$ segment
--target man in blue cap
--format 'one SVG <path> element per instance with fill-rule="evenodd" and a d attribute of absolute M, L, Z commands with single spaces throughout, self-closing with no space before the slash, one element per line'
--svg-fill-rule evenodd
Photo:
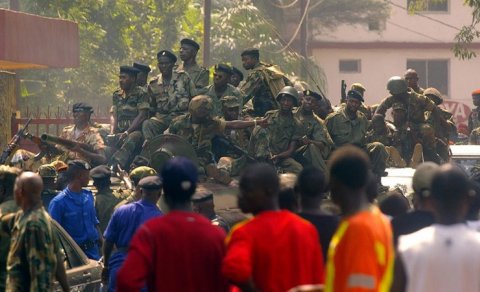
<path fill-rule="evenodd" d="M 156 204 L 161 195 L 162 181 L 158 175 L 143 177 L 138 184 L 141 190 L 142 198 L 138 201 L 120 207 L 114 212 L 110 221 L 104 234 L 105 239 L 105 243 L 103 247 L 104 261 L 104 268 L 102 274 L 103 283 L 108 282 L 108 291 L 116 291 L 116 275 L 127 255 L 128 247 L 132 238 L 136 231 L 143 223 L 152 218 L 162 215 Z M 114 252 L 114 246 L 116 247 Z"/>
<path fill-rule="evenodd" d="M 201 215 L 192 212 L 191 198 L 195 191 L 197 184 L 197 168 L 188 158 L 176 157 L 167 162 L 162 171 L 163 188 L 165 200 L 171 211 L 164 216 L 154 218 L 143 224 L 141 228 L 137 231 L 130 244 L 128 255 L 117 275 L 117 285 L 118 291 L 137 291 L 147 282 L 148 291 L 180 291 L 187 292 L 199 291 L 199 287 L 204 291 L 228 291 L 228 284 L 221 274 L 221 264 L 225 251 L 224 239 L 225 235 L 223 230 L 212 225 L 210 221 Z M 180 274 L 184 280 L 178 279 Z"/>

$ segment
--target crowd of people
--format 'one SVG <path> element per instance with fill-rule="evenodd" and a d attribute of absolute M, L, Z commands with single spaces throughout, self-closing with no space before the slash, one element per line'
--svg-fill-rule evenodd
<path fill-rule="evenodd" d="M 249 73 L 245 78 L 241 70 L 223 63 L 214 66 L 212 85 L 208 70 L 196 64 L 196 55 L 200 47 L 194 40 L 183 39 L 180 44 L 180 65 L 176 66 L 177 56 L 167 49 L 157 53 L 159 74 L 148 82 L 149 66 L 139 63 L 120 67 L 119 88 L 113 95 L 110 126 L 106 127 L 91 122 L 92 107 L 84 102 L 76 102 L 72 108 L 74 124 L 64 128 L 60 137 L 75 143 L 39 144 L 42 154 L 30 164 L 23 153 L 14 155 L 9 166 L 0 165 L 0 291 L 29 290 L 50 291 L 56 278 L 64 291 L 69 290 L 64 265 L 64 256 L 52 227 L 51 219 L 59 223 L 89 258 L 103 262 L 102 280 L 107 291 L 357 291 L 479 291 L 477 249 L 480 245 L 478 213 L 480 209 L 480 176 L 475 172 L 471 178 L 458 166 L 450 163 L 449 145 L 457 140 L 457 131 L 451 113 L 441 108 L 442 94 L 434 88 L 423 89 L 418 86 L 418 74 L 410 68 L 403 77 L 395 76 L 387 81 L 388 96 L 378 105 L 367 105 L 366 87 L 359 83 L 352 84 L 335 108 L 322 93 L 290 81 L 278 66 L 261 62 L 259 49 L 247 49 L 241 55 L 243 66 Z M 212 180 L 237 192 L 239 213 L 231 217 L 218 214 L 214 204 L 215 194 L 200 184 L 206 180 Z M 387 167 L 415 167 L 412 196 L 397 189 L 383 192 L 381 181 Z M 155 144 L 166 134 L 176 135 L 193 149 L 194 157 L 187 157 Z M 472 145 L 480 128 L 479 109 L 474 109 L 469 118 Z M 131 188 L 112 187 L 112 175 L 132 184 Z M 169 154 L 168 162 L 152 156 L 151 148 Z M 480 89 L 472 93 L 475 106 L 480 104 Z"/>

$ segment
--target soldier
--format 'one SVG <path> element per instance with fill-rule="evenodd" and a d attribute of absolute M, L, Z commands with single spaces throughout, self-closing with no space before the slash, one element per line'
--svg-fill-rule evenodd
<path fill-rule="evenodd" d="M 120 69 L 119 81 L 120 89 L 114 92 L 113 97 L 113 104 L 111 110 L 111 134 L 116 134 L 118 137 L 118 142 L 115 146 L 119 148 L 110 158 L 109 164 L 113 166 L 119 165 L 122 169 L 126 169 L 130 162 L 141 147 L 143 140 L 141 131 L 141 126 L 144 120 L 148 117 L 149 106 L 147 92 L 141 87 L 136 85 L 136 76 L 140 71 L 135 68 L 127 66 L 121 66 Z"/>
<path fill-rule="evenodd" d="M 480 127 L 477 128 L 471 131 L 469 138 L 469 143 L 467 144 L 474 145 L 480 145 Z"/>
<path fill-rule="evenodd" d="M 323 95 L 321 100 L 316 100 L 316 101 L 313 105 L 313 110 L 316 115 L 323 120 L 325 120 L 328 115 L 333 112 L 333 107 L 332 109 L 331 102 L 325 97 Z"/>
<path fill-rule="evenodd" d="M 132 182 L 134 189 L 132 193 L 127 197 L 118 203 L 114 208 L 114 210 L 115 210 L 122 206 L 138 200 L 139 200 L 141 196 L 141 192 L 140 188 L 138 184 L 141 179 L 148 176 L 153 176 L 157 174 L 157 172 L 152 168 L 145 166 L 140 166 L 130 171 L 129 176 Z"/>
<path fill-rule="evenodd" d="M 424 89 L 420 87 L 419 88 L 418 81 L 419 80 L 417 72 L 413 69 L 407 69 L 407 70 L 404 75 L 404 79 L 407 81 L 408 85 L 409 89 L 410 88 L 417 93 L 421 95 L 425 94 L 424 93 Z"/>
<path fill-rule="evenodd" d="M 2 218 L 2 225 L 4 224 L 3 221 L 5 216 L 17 212 L 19 208 L 15 202 L 14 197 L 14 191 L 15 181 L 17 177 L 21 174 L 21 170 L 17 168 L 4 165 L 0 165 L 0 215 Z M 2 234 L 0 242 L 0 291 L 5 291 L 5 287 L 7 275 L 6 267 L 7 263 L 7 258 L 10 247 L 10 234 Z"/>
<path fill-rule="evenodd" d="M 241 56 L 244 69 L 251 70 L 246 78 L 245 83 L 240 87 L 241 92 L 245 94 L 244 100 L 244 104 L 248 102 L 251 98 L 253 108 L 252 113 L 255 117 L 264 116 L 267 111 L 271 110 L 278 109 L 278 105 L 274 98 L 283 87 L 291 84 L 281 71 L 273 66 L 259 61 L 260 55 L 258 49 L 249 49 L 242 52 Z"/>
<path fill-rule="evenodd" d="M 313 113 L 313 104 L 321 100 L 322 98 L 320 94 L 309 90 L 303 92 L 304 95 L 302 105 L 294 111 L 294 117 L 298 119 L 307 133 L 299 141 L 300 148 L 296 150 L 296 160 L 302 162 L 303 165 L 310 164 L 326 172 L 326 166 L 325 161 L 328 157 L 333 147 L 333 142 L 322 120 L 318 116 Z"/>
<path fill-rule="evenodd" d="M 326 118 L 325 123 L 331 137 L 336 147 L 339 147 L 348 144 L 352 144 L 365 150 L 369 156 L 373 166 L 373 172 L 377 175 L 377 179 L 380 180 L 380 177 L 385 175 L 385 171 L 388 154 L 383 144 L 378 142 L 368 143 L 367 144 L 366 137 L 367 130 L 369 123 L 365 115 L 359 112 L 358 109 L 363 101 L 363 97 L 355 90 L 350 90 L 347 94 L 346 106 L 331 114 Z"/>
<path fill-rule="evenodd" d="M 148 75 L 151 70 L 150 66 L 149 66 L 145 64 L 134 62 L 132 66 L 140 71 L 137 74 L 136 82 L 137 86 L 138 86 L 142 87 L 146 89 L 147 87 Z"/>
<path fill-rule="evenodd" d="M 468 118 L 468 131 L 470 132 L 479 127 L 480 127 L 480 89 L 479 89 L 472 91 L 472 100 L 473 104 L 475 107 L 471 112 Z"/>
<path fill-rule="evenodd" d="M 423 158 L 424 162 L 429 161 L 434 162 L 438 164 L 443 164 L 449 162 L 450 158 L 450 151 L 448 145 L 442 140 L 436 137 L 435 136 L 435 131 L 431 125 L 423 124 L 420 129 L 421 136 L 420 143 L 422 147 Z"/>
<path fill-rule="evenodd" d="M 387 88 L 391 95 L 383 99 L 375 112 L 385 116 L 387 110 L 392 107 L 393 104 L 398 102 L 404 104 L 407 109 L 407 122 L 412 131 L 417 132 L 421 124 L 425 123 L 425 112 L 428 111 L 432 112 L 432 116 L 436 118 L 441 115 L 441 112 L 437 106 L 430 100 L 426 97 L 418 94 L 410 89 L 409 88 L 406 81 L 400 77 L 396 76 L 390 78 L 387 84 Z"/>
<path fill-rule="evenodd" d="M 404 103 L 397 102 L 393 104 L 392 109 L 393 124 L 394 128 L 393 137 L 393 145 L 398 151 L 403 161 L 410 167 L 414 168 L 423 161 L 422 149 L 420 143 L 418 143 L 418 138 L 411 129 L 408 125 L 407 120 L 407 108 Z M 398 163 L 397 166 L 403 165 L 403 163 Z"/>
<path fill-rule="evenodd" d="M 431 112 L 426 112 L 426 119 L 427 123 L 431 124 L 434 128 L 436 137 L 441 139 L 447 143 L 452 137 L 456 137 L 457 132 L 455 122 L 451 113 L 445 109 L 439 106 L 443 103 L 443 99 L 441 93 L 435 88 L 431 87 L 424 90 L 424 95 L 434 102 L 439 109 L 441 114 L 435 119 L 431 114 Z"/>
<path fill-rule="evenodd" d="M 365 94 L 366 88 L 360 83 L 352 83 L 351 86 L 351 90 L 355 90 L 360 93 L 363 99 L 365 100 Z M 366 116 L 368 120 L 371 120 L 372 116 L 372 113 L 370 107 L 368 106 L 363 102 L 359 110 L 361 112 Z"/>
<path fill-rule="evenodd" d="M 55 180 L 57 176 L 57 172 L 54 166 L 50 164 L 46 164 L 39 167 L 38 172 L 42 179 L 43 183 L 43 189 L 41 193 L 41 197 L 43 202 L 43 206 L 48 209 L 50 202 L 58 193 L 55 189 L 56 185 L 55 184 Z"/>
<path fill-rule="evenodd" d="M 305 132 L 300 122 L 294 116 L 292 110 L 294 106 L 298 106 L 298 92 L 293 86 L 285 86 L 277 95 L 276 100 L 280 105 L 280 109 L 276 110 L 268 111 L 265 116 L 268 122 L 268 127 L 267 129 L 270 154 L 269 160 L 273 163 L 279 172 L 290 172 L 296 174 L 300 173 L 303 168 L 302 165 L 292 158 L 293 154 L 302 138 L 305 136 Z"/>
<path fill-rule="evenodd" d="M 234 96 L 238 98 L 242 102 L 242 96 L 240 91 L 233 86 L 229 84 L 230 79 L 232 75 L 232 70 L 230 66 L 225 64 L 219 64 L 214 66 L 214 77 L 213 84 L 198 90 L 198 94 L 204 94 L 210 97 L 214 104 L 214 116 L 222 116 L 222 108 L 221 104 L 220 99 L 225 96 Z"/>
<path fill-rule="evenodd" d="M 238 87 L 241 81 L 242 82 L 244 78 L 244 77 L 243 73 L 237 68 L 233 66 L 232 67 L 232 75 L 230 80 L 229 83 L 235 87 Z"/>
<path fill-rule="evenodd" d="M 391 167 L 399 167 L 401 168 L 406 167 L 406 162 L 401 156 L 398 150 L 394 146 L 394 139 L 395 127 L 390 123 L 386 123 L 384 116 L 377 114 L 372 117 L 371 124 L 371 129 L 367 133 L 367 143 L 381 142 L 385 147 L 385 148 L 389 155 L 389 158 L 387 164 Z"/>
<path fill-rule="evenodd" d="M 215 209 L 213 192 L 206 188 L 201 186 L 198 186 L 191 200 L 192 202 L 192 208 L 193 212 L 200 214 L 204 216 L 212 222 L 212 225 L 217 226 L 223 229 L 228 234 L 230 227 L 226 221 L 220 216 L 216 214 Z"/>
<path fill-rule="evenodd" d="M 215 149 L 215 155 L 220 158 L 217 165 L 218 169 L 227 173 L 231 176 L 238 176 L 249 160 L 260 160 L 265 159 L 268 155 L 268 140 L 266 130 L 259 126 L 257 126 L 251 131 L 248 129 L 231 129 L 225 130 L 224 135 L 231 142 L 242 149 L 251 157 L 249 158 L 243 153 L 236 152 L 231 149 Z M 241 102 L 236 96 L 224 96 L 221 101 L 222 102 L 223 116 L 225 121 L 232 121 L 240 119 L 240 114 Z M 251 138 L 255 136 L 255 140 Z"/>
<path fill-rule="evenodd" d="M 181 60 L 184 61 L 182 65 L 178 66 L 177 70 L 181 72 L 186 72 L 190 77 L 194 85 L 197 89 L 203 88 L 209 84 L 209 71 L 205 68 L 198 65 L 196 61 L 196 57 L 197 53 L 200 48 L 199 44 L 193 40 L 189 39 L 182 39 L 180 42 L 180 48 L 179 55 Z"/>
<path fill-rule="evenodd" d="M 41 191 L 43 187 L 42 180 L 37 174 L 30 172 L 24 172 L 17 179 L 15 185 L 15 201 L 21 209 L 15 215 L 13 226 L 11 231 L 12 243 L 9 250 L 7 267 L 8 273 L 6 284 L 6 291 L 54 291 L 54 278 L 59 281 L 63 291 L 69 291 L 65 270 L 63 258 L 57 236 L 53 231 L 51 219 L 43 207 L 41 197 Z"/>
<path fill-rule="evenodd" d="M 213 105 L 211 98 L 205 95 L 200 95 L 195 97 L 190 101 L 189 108 L 189 113 L 175 118 L 168 129 L 169 133 L 178 135 L 186 139 L 194 148 L 198 156 L 200 165 L 209 177 L 212 177 L 222 183 L 228 184 L 231 180 L 230 176 L 225 176 L 225 173 L 219 173 L 212 153 L 212 144 L 211 140 L 217 135 L 222 135 L 226 129 L 240 129 L 262 125 L 266 123 L 265 119 L 246 121 L 237 120 L 233 121 L 226 121 L 212 117 Z"/>
<path fill-rule="evenodd" d="M 173 70 L 177 58 L 171 51 L 163 50 L 157 53 L 158 68 L 161 74 L 151 80 L 148 86 L 152 107 L 155 112 L 154 116 L 144 122 L 142 128 L 143 134 L 146 141 L 156 136 L 164 133 L 171 123 L 172 119 L 187 112 L 190 99 L 196 94 L 196 89 L 188 74 L 184 71 L 178 69 L 174 71 Z"/>
<path fill-rule="evenodd" d="M 106 162 L 105 147 L 103 140 L 97 128 L 91 125 L 90 118 L 93 111 L 91 106 L 84 103 L 75 103 L 72 108 L 74 120 L 74 125 L 66 126 L 62 131 L 60 137 L 69 140 L 90 145 L 92 147 L 93 151 L 88 150 L 80 147 L 68 148 L 64 146 L 57 145 L 56 148 L 65 153 L 60 156 L 62 160 L 67 161 L 69 160 L 82 159 L 95 165 L 101 164 Z M 47 151 L 47 150 L 42 147 L 41 145 L 42 151 Z"/>
<path fill-rule="evenodd" d="M 95 196 L 95 206 L 97 217 L 99 221 L 99 227 L 102 234 L 105 230 L 107 226 L 112 214 L 115 207 L 121 200 L 120 196 L 114 192 L 111 188 L 111 171 L 108 167 L 104 165 L 100 165 L 90 170 L 90 177 L 92 178 L 94 187 L 98 190 Z"/>

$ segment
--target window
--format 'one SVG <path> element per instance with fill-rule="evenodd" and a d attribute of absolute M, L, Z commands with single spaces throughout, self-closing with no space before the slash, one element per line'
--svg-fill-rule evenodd
<path fill-rule="evenodd" d="M 414 9 L 418 11 L 431 12 L 448 12 L 448 2 L 451 0 L 407 0 L 407 7 L 410 9 Z"/>
<path fill-rule="evenodd" d="M 422 60 L 417 60 L 411 59 L 407 60 L 406 69 L 412 69 L 416 70 L 419 78 L 419 86 L 424 88 L 433 87 L 439 90 L 443 95 L 449 95 L 449 60 L 442 59 Z"/>
<path fill-rule="evenodd" d="M 360 73 L 361 71 L 361 60 L 340 60 L 339 63 L 339 69 L 340 73 Z"/>

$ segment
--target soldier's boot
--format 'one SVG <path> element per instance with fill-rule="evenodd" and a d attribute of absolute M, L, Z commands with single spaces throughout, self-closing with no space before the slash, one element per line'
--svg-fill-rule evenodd
<path fill-rule="evenodd" d="M 419 143 L 417 143 L 414 148 L 410 165 L 411 168 L 416 168 L 419 164 L 423 163 L 423 148 L 421 144 Z"/>
<path fill-rule="evenodd" d="M 390 162 L 392 167 L 396 167 L 403 168 L 407 165 L 403 158 L 401 156 L 399 152 L 395 147 L 391 146 L 387 146 L 385 147 L 389 155 L 389 162 Z"/>
<path fill-rule="evenodd" d="M 218 167 L 212 164 L 208 164 L 205 168 L 206 173 L 208 177 L 210 177 L 223 184 L 228 185 L 232 180 L 232 179 L 226 170 L 217 168 Z"/>

